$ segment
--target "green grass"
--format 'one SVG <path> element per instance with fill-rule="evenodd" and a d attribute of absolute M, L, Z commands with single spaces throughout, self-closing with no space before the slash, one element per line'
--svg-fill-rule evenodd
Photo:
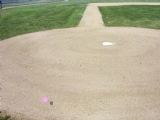
<path fill-rule="evenodd" d="M 50 4 L 32 5 L 33 6 L 17 7 L 8 9 L 4 9 L 0 11 L 0 38 L 1 40 L 12 37 L 18 35 L 39 31 L 53 29 L 59 28 L 63 28 L 74 27 L 78 25 L 80 21 L 86 6 L 83 6 L 64 3 L 58 3 L 56 4 L 52 3 L 48 3 Z"/>
<path fill-rule="evenodd" d="M 1 117 L 0 115 L 0 120 L 9 120 L 10 116 Z"/>
<path fill-rule="evenodd" d="M 104 23 L 107 26 L 124 26 L 131 27 L 129 26 L 136 27 L 151 28 L 156 29 L 160 29 L 160 6 L 150 5 L 129 5 L 125 6 L 115 6 L 99 7 L 100 12 L 101 12 Z"/>

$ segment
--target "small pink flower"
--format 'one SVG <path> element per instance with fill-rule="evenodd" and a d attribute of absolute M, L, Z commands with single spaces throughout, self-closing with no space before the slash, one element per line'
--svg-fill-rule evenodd
<path fill-rule="evenodd" d="M 48 102 L 47 98 L 46 97 L 42 97 L 42 98 L 44 102 Z"/>
<path fill-rule="evenodd" d="M 109 22 L 108 21 L 108 23 L 109 23 Z"/>

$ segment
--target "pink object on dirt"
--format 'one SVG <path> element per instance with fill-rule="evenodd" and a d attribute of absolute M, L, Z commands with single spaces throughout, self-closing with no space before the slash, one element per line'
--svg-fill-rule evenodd
<path fill-rule="evenodd" d="M 48 102 L 47 98 L 46 97 L 42 97 L 42 98 L 44 102 Z"/>

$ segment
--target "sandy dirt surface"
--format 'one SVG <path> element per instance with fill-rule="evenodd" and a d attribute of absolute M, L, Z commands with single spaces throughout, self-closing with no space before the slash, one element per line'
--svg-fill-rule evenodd
<path fill-rule="evenodd" d="M 0 68 L 2 100 L 2 112 L 5 111 L 13 117 L 25 120 L 160 120 L 160 54 L 160 30 L 149 29 L 129 27 L 104 27 L 100 13 L 98 10 L 97 5 L 103 5 L 102 4 L 89 4 L 78 27 L 63 29 L 56 29 L 22 35 L 1 41 L 0 42 L 1 57 L 0 62 Z M 115 45 L 109 46 L 103 46 L 102 42 L 110 42 L 115 43 Z M 42 97 L 47 97 L 49 102 L 43 102 Z M 122 3 L 114 3 L 113 5 L 117 5 Z M 53 101 L 53 105 L 49 105 L 51 101 Z M 104 5 L 112 5 L 104 3 Z"/>

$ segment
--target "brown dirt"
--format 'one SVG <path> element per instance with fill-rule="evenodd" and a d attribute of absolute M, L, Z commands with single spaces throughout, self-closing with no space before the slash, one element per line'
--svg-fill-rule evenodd
<path fill-rule="evenodd" d="M 160 120 L 160 54 L 160 30 L 129 27 L 104 27 L 100 13 L 96 5 L 103 5 L 99 3 L 97 4 L 90 4 L 87 8 L 81 21 L 79 27 L 63 29 L 57 29 L 33 33 L 17 36 L 0 42 L 1 51 L 0 68 L 2 100 L 2 110 L 5 111 L 13 117 L 20 119 L 41 120 Z M 111 46 L 103 46 L 102 42 L 112 42 L 117 44 Z M 46 103 L 42 101 L 42 97 L 47 97 L 49 101 Z M 53 100 L 53 105 L 48 104 Z M 120 3 L 115 3 L 112 5 L 116 5 Z M 112 4 L 103 4 L 107 6 Z"/>

